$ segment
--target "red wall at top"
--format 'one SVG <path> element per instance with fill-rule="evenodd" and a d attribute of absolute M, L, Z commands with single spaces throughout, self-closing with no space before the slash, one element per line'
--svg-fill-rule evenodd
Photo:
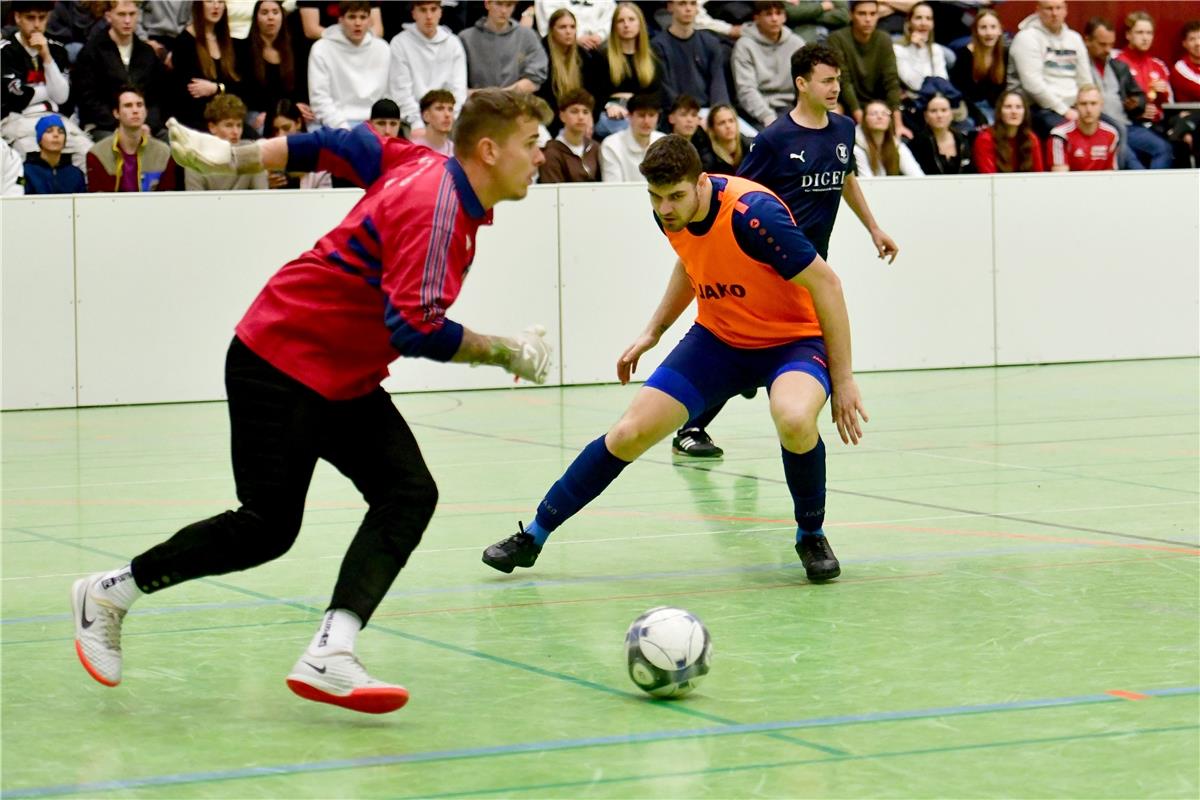
<path fill-rule="evenodd" d="M 1170 65 L 1182 55 L 1181 33 L 1184 23 L 1193 19 L 1200 19 L 1200 3 L 1177 0 L 1144 0 L 1140 2 L 1125 0 L 1071 0 L 1067 3 L 1068 25 L 1082 34 L 1087 20 L 1095 16 L 1105 18 L 1115 26 L 1118 49 L 1125 46 L 1124 17 L 1132 11 L 1145 11 L 1155 19 L 1155 39 L 1150 52 Z M 1020 21 L 1036 11 L 1037 3 L 1033 0 L 1010 0 L 994 5 L 1007 33 L 1016 34 Z"/>

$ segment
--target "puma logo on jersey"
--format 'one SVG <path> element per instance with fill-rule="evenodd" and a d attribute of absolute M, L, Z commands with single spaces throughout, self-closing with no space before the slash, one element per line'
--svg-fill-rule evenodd
<path fill-rule="evenodd" d="M 742 298 L 746 296 L 746 292 L 745 287 L 739 284 L 724 284 L 719 282 L 715 284 L 699 284 L 696 288 L 696 292 L 698 299 L 721 299 L 727 296 L 732 296 L 738 298 Z"/>
<path fill-rule="evenodd" d="M 790 153 L 789 155 L 791 159 L 796 159 L 806 164 L 804 151 L 801 151 L 799 154 L 795 153 Z"/>

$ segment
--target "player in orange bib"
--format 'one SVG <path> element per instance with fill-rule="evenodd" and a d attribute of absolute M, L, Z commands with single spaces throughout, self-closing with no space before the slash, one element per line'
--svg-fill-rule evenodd
<path fill-rule="evenodd" d="M 663 298 L 645 330 L 620 358 L 616 368 L 621 383 L 628 383 L 642 354 L 653 347 L 695 297 L 699 309 L 696 323 L 642 387 L 621 419 L 604 435 L 587 445 L 538 506 L 534 523 L 484 550 L 483 562 L 505 573 L 534 564 L 549 534 L 601 493 L 628 464 L 691 418 L 741 392 L 765 385 L 782 449 L 785 476 L 793 498 L 797 528 L 795 548 L 811 581 L 827 581 L 840 575 L 839 564 L 823 532 L 825 489 L 825 451 L 818 432 L 817 417 L 831 395 L 834 422 L 844 443 L 858 444 L 867 416 L 852 372 L 849 319 L 838 277 L 795 224 L 785 204 L 765 187 L 745 179 L 704 174 L 695 148 L 685 138 L 672 134 L 651 145 L 640 168 L 647 181 L 655 218 L 679 257 Z"/>

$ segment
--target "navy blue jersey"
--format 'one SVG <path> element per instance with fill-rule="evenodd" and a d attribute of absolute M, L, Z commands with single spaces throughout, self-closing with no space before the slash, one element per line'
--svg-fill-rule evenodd
<path fill-rule="evenodd" d="M 751 148 L 738 169 L 738 175 L 766 186 L 784 201 L 792 213 L 796 225 L 806 236 L 823 259 L 827 257 L 829 242 L 838 211 L 845 175 L 856 170 L 854 155 L 855 125 L 852 119 L 836 113 L 828 113 L 828 126 L 819 130 L 799 126 L 788 113 L 781 115 L 755 138 Z"/>

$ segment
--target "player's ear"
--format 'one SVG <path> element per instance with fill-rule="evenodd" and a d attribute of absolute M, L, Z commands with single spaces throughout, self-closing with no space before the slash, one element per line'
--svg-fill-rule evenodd
<path fill-rule="evenodd" d="M 486 166 L 495 166 L 499 161 L 500 148 L 495 140 L 489 137 L 483 137 L 478 142 L 476 146 L 476 155 Z"/>

